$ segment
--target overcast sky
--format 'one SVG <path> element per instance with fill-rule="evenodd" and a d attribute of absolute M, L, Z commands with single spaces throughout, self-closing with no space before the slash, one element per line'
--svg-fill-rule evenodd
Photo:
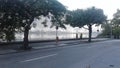
<path fill-rule="evenodd" d="M 79 8 L 79 9 L 83 9 L 94 6 L 98 8 L 99 8 L 103 9 L 106 16 L 108 16 L 108 19 L 111 19 L 113 15 L 116 11 L 116 10 L 120 8 L 120 0 L 59 0 L 60 2 L 64 4 L 64 5 L 68 7 L 69 10 L 73 10 Z"/>

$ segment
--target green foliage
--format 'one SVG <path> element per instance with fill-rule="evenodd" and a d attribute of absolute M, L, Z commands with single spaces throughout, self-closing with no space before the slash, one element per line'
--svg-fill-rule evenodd
<path fill-rule="evenodd" d="M 104 14 L 102 9 L 97 9 L 99 8 L 91 7 L 93 8 L 84 9 L 86 10 L 82 9 L 78 9 L 73 11 L 68 11 L 67 20 L 67 24 L 69 24 L 74 27 L 83 27 L 81 26 L 92 24 L 90 25 L 97 24 L 101 24 L 106 20 L 106 16 Z"/>
<path fill-rule="evenodd" d="M 116 13 L 113 15 L 114 17 L 112 20 L 113 25 L 115 26 L 119 26 L 120 24 L 120 10 L 118 9 Z"/>
<path fill-rule="evenodd" d="M 84 15 L 84 11 L 82 9 L 78 9 L 73 11 L 68 11 L 66 18 L 66 24 L 69 24 L 73 27 L 81 27 L 85 25 L 84 22 L 84 17 L 82 17 L 86 15 Z"/>
<path fill-rule="evenodd" d="M 93 7 L 91 8 L 87 8 L 89 9 L 85 10 L 85 14 L 84 18 L 85 16 L 84 23 L 85 21 L 86 25 L 90 24 L 94 25 L 92 24 L 102 24 L 105 20 L 106 22 L 106 16 L 104 14 L 102 9 L 98 9 L 98 8 Z"/>
<path fill-rule="evenodd" d="M 97 9 L 99 8 L 91 7 L 93 8 L 84 9 L 86 10 L 80 9 L 79 9 L 72 11 L 68 11 L 67 20 L 67 22 L 65 23 L 69 24 L 74 27 L 82 27 L 86 25 L 88 26 L 89 34 L 89 42 L 91 42 L 92 29 L 92 25 L 97 24 L 97 25 L 102 24 L 105 20 L 106 22 L 106 16 L 104 14 L 102 9 Z"/>
<path fill-rule="evenodd" d="M 112 16 L 114 16 L 110 23 L 103 24 L 103 30 L 101 35 L 104 36 L 105 36 L 109 35 L 110 37 L 111 30 L 112 28 L 112 34 L 114 37 L 115 38 L 119 38 L 120 34 L 120 10 L 116 10 L 118 11 Z"/>
<path fill-rule="evenodd" d="M 9 33 L 9 31 L 11 31 L 10 33 L 14 33 L 12 34 L 13 36 L 14 34 L 15 32 L 28 30 L 30 29 L 30 25 L 31 25 L 35 18 L 37 19 L 41 19 L 38 17 L 42 15 L 49 17 L 49 13 L 53 14 L 54 17 L 58 22 L 59 20 L 58 24 L 62 25 L 63 23 L 61 21 L 60 17 L 63 17 L 65 13 L 66 9 L 65 6 L 64 6 L 56 0 L 11 0 L 13 1 L 9 0 L 0 0 L 0 33 L 6 36 L 7 38 L 9 34 Z M 10 39 L 14 39 L 14 37 L 12 36 L 12 38 L 10 35 Z"/>
<path fill-rule="evenodd" d="M 103 28 L 102 32 L 99 36 L 105 37 L 109 37 L 110 39 L 111 35 L 111 32 L 112 32 L 112 36 L 114 36 L 114 38 L 118 38 L 116 37 L 120 35 L 120 26 L 115 26 L 115 24 L 113 24 L 114 22 L 111 23 L 108 23 L 102 24 L 102 28 Z M 111 30 L 112 30 L 112 31 L 111 31 Z"/>
<path fill-rule="evenodd" d="M 5 40 L 6 38 L 7 42 L 12 42 L 10 41 L 15 40 L 15 35 L 14 31 L 6 31 L 5 34 Z"/>
<path fill-rule="evenodd" d="M 113 15 L 115 17 L 112 19 L 113 29 L 113 31 L 112 29 L 114 37 L 115 38 L 120 38 L 120 10 L 118 9 L 116 13 Z"/>
<path fill-rule="evenodd" d="M 102 29 L 102 33 L 99 35 L 97 36 L 104 37 L 109 37 L 110 39 L 111 29 L 113 29 L 113 25 L 112 27 L 111 23 L 105 22 L 107 23 L 104 23 L 101 25 Z"/>
<path fill-rule="evenodd" d="M 112 32 L 113 30 L 113 35 L 120 35 L 120 27 L 113 27 Z"/>

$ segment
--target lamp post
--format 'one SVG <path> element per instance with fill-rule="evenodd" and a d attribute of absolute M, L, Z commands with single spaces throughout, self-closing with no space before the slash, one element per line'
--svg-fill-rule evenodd
<path fill-rule="evenodd" d="M 112 38 L 112 24 L 110 24 L 110 29 L 111 31 L 110 30 L 111 40 Z"/>
<path fill-rule="evenodd" d="M 112 20 L 108 20 L 110 21 L 110 37 L 112 40 Z"/>
<path fill-rule="evenodd" d="M 56 26 L 56 44 L 57 44 L 59 40 L 58 33 L 58 26 Z"/>

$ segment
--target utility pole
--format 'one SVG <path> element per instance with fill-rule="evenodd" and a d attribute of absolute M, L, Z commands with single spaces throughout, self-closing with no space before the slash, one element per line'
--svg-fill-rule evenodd
<path fill-rule="evenodd" d="M 112 38 L 112 24 L 110 25 L 111 31 L 111 40 Z"/>

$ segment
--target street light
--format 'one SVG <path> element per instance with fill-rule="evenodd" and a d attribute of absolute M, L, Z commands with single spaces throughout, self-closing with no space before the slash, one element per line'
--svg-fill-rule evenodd
<path fill-rule="evenodd" d="M 112 20 L 108 20 L 110 21 L 110 36 L 112 40 Z"/>
<path fill-rule="evenodd" d="M 58 33 L 58 26 L 56 26 L 56 42 L 57 44 L 59 40 Z"/>

